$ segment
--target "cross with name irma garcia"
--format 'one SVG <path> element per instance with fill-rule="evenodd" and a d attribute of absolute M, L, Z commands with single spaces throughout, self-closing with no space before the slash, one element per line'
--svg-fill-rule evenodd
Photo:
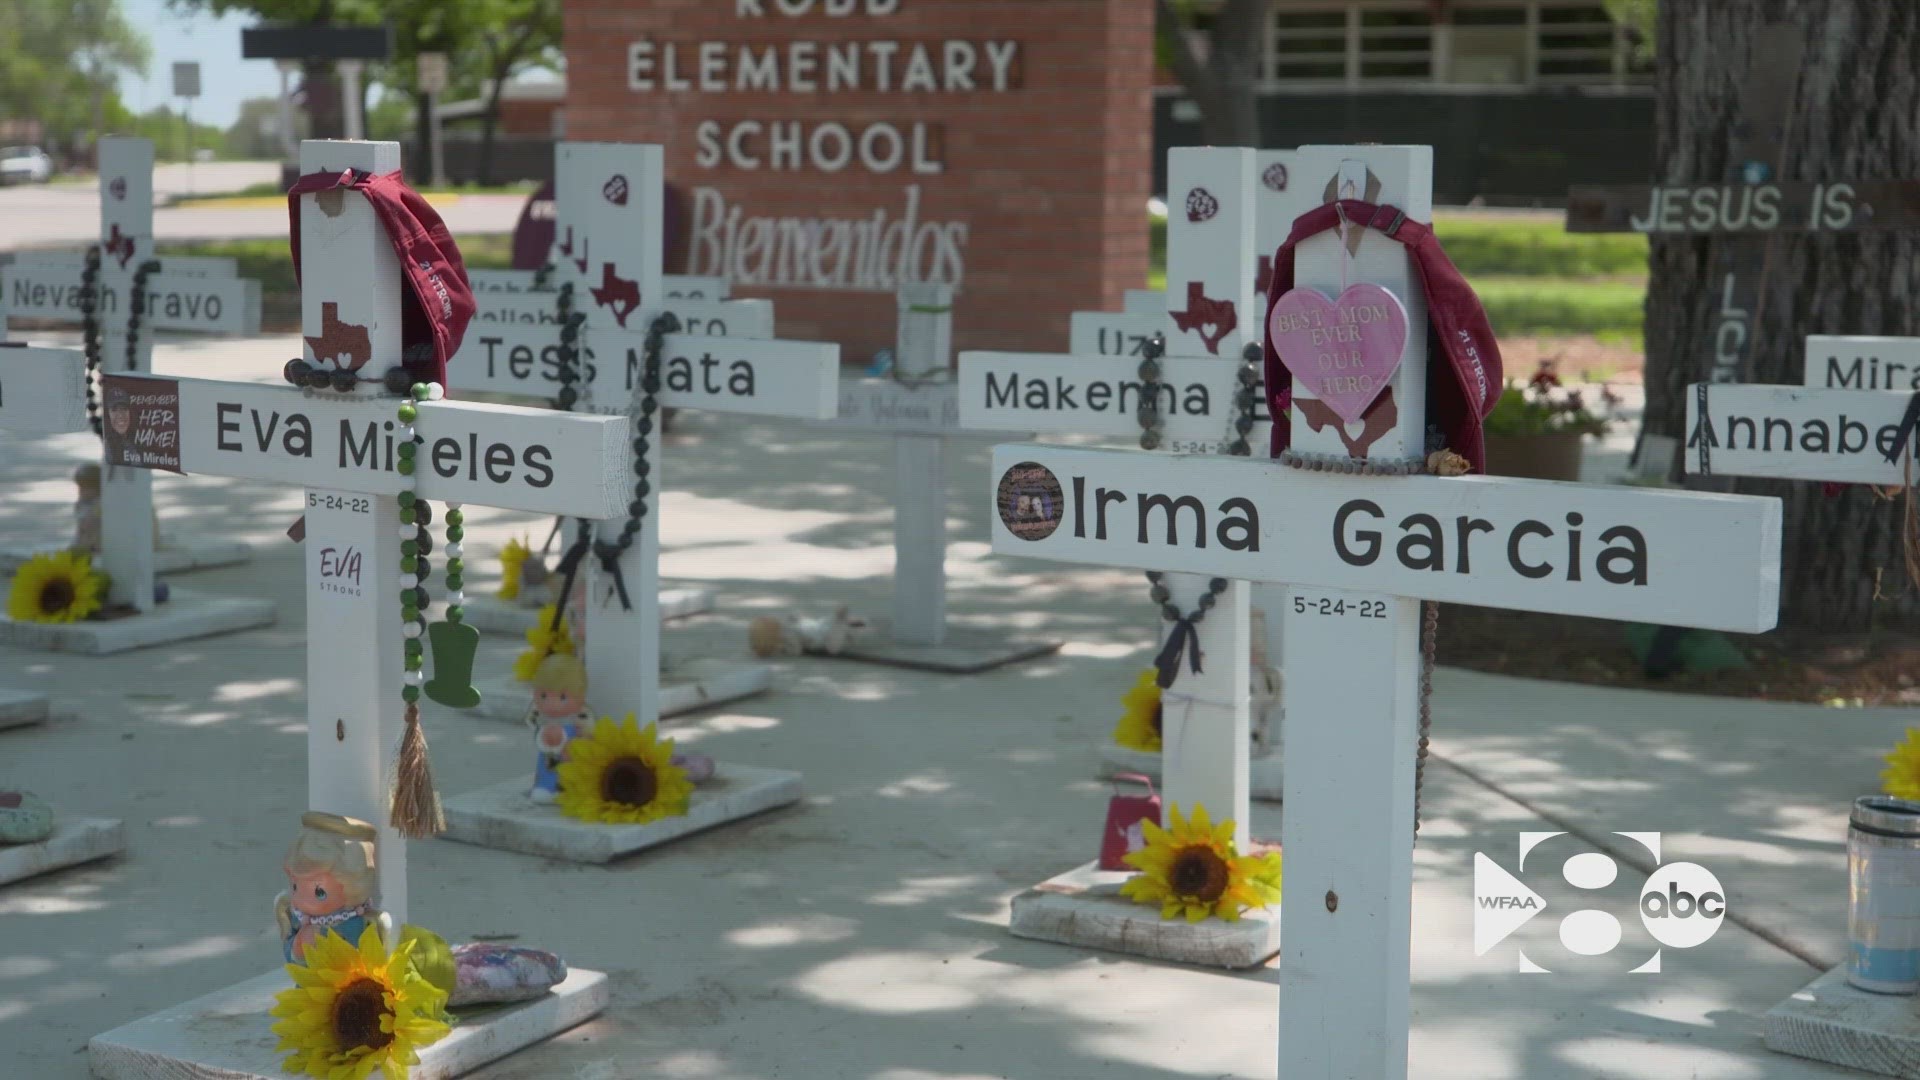
<path fill-rule="evenodd" d="M 1106 566 L 1141 567 L 1291 585 L 1282 637 L 1287 754 L 1280 980 L 1280 1076 L 1406 1077 L 1416 761 L 1425 679 L 1422 600 L 1757 632 L 1772 628 L 1777 606 L 1780 511 L 1778 500 L 1473 477 L 1354 475 L 1347 469 L 1305 470 L 1278 460 L 1142 454 L 1036 445 L 996 447 L 992 478 L 1017 474 L 1062 495 L 1040 528 L 1017 522 L 998 496 L 990 525 L 995 552 Z M 1388 384 L 1398 412 L 1358 453 L 1350 445 L 1353 423 L 1314 424 L 1303 404 L 1313 387 L 1295 382 L 1290 452 L 1387 463 L 1426 457 L 1427 306 L 1404 246 L 1356 223 L 1303 240 L 1295 250 L 1296 284 L 1335 294 L 1346 281 L 1382 286 L 1406 307 L 1412 332 Z M 1430 222 L 1432 148 L 1403 146 L 1302 147 L 1299 180 L 1312 186 L 1345 176 L 1378 178 L 1377 204 L 1395 206 L 1412 222 Z"/>

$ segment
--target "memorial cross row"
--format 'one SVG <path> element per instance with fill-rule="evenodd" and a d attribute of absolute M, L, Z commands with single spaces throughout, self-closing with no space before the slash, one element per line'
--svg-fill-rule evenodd
<path fill-rule="evenodd" d="M 1352 469 L 1306 471 L 1283 462 L 1010 445 L 994 451 L 993 550 L 1075 563 L 1158 568 L 1244 581 L 1280 581 L 1292 586 L 1282 638 L 1287 755 L 1279 1043 L 1281 1076 L 1406 1076 L 1416 763 L 1425 686 L 1421 601 L 1437 601 L 1759 632 L 1772 627 L 1777 606 L 1781 517 L 1778 500 L 1496 479 L 1352 475 Z M 1295 381 L 1291 451 L 1387 465 L 1426 458 L 1427 334 L 1414 332 L 1372 413 L 1396 401 L 1392 422 L 1365 446 L 1354 447 L 1341 425 L 1313 426 L 1309 382 Z M 1296 285 L 1334 293 L 1350 281 L 1382 285 L 1404 304 L 1410 327 L 1426 326 L 1425 302 L 1404 247 L 1378 232 L 1309 237 L 1295 250 Z M 1302 147 L 1297 182 L 1378 183 L 1378 198 L 1418 222 L 1431 221 L 1430 147 Z M 1009 497 L 1015 491 L 1046 493 L 1039 513 Z M 1175 189 L 1192 181 L 1175 169 Z"/>

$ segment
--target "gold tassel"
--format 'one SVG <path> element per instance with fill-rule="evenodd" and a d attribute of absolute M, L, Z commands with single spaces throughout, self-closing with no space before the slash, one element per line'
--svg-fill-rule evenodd
<path fill-rule="evenodd" d="M 416 703 L 408 703 L 405 721 L 406 725 L 396 767 L 396 777 L 390 809 L 390 823 L 402 836 L 412 839 L 428 839 L 446 830 L 444 815 L 431 773 L 427 746 Z"/>

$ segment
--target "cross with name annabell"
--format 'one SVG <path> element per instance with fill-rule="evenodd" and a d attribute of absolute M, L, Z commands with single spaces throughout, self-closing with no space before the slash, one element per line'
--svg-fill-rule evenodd
<path fill-rule="evenodd" d="M 235 278 L 233 259 L 153 258 L 153 142 L 144 138 L 108 137 L 99 141 L 101 227 L 91 299 L 87 285 L 89 254 L 25 253 L 0 271 L 0 316 L 82 322 L 88 315 L 82 307 L 90 302 L 97 325 L 101 373 L 150 371 L 153 333 L 161 329 L 223 334 L 252 334 L 259 329 L 260 290 L 257 282 Z M 150 475 L 144 471 L 107 467 L 102 474 L 100 548 L 95 563 L 110 576 L 109 604 L 145 612 L 154 608 L 155 546 Z M 42 357 L 0 354 L 0 378 L 26 379 L 23 367 L 46 363 Z M 33 411 L 33 399 L 20 390 L 13 397 L 24 413 Z M 73 392 L 83 395 L 89 376 L 82 363 Z M 41 376 L 34 381 L 51 391 Z"/>
<path fill-rule="evenodd" d="M 624 512 L 631 486 L 630 424 L 624 415 L 559 414 L 552 410 L 434 400 L 417 404 L 415 470 L 410 478 L 398 470 L 398 399 L 383 387 L 383 377 L 401 358 L 401 272 L 395 251 L 371 206 L 358 195 L 337 190 L 301 196 L 302 321 L 307 339 L 325 336 L 326 315 L 366 336 L 370 358 L 351 392 L 187 379 L 140 378 L 136 388 L 173 409 L 179 471 L 304 487 L 308 672 L 309 808 L 379 823 L 380 900 L 397 925 L 407 920 L 406 842 L 389 824 L 390 787 L 403 730 L 402 594 L 420 583 L 403 569 L 398 493 L 413 489 L 420 499 L 599 519 Z M 306 141 L 299 156 L 303 174 L 357 170 L 384 175 L 400 168 L 399 146 L 389 142 Z"/>
<path fill-rule="evenodd" d="M 995 552 L 1106 566 L 1141 567 L 1291 585 L 1283 632 L 1286 768 L 1278 1074 L 1284 1077 L 1406 1077 L 1416 760 L 1424 679 L 1422 600 L 1757 632 L 1772 628 L 1777 608 L 1780 508 L 1775 499 L 1468 477 L 1368 476 L 1295 468 L 1274 459 L 1155 455 L 1028 444 L 997 447 L 992 476 L 1052 493 L 1051 519 L 1021 522 L 1003 497 L 990 524 Z M 1311 387 L 1295 382 L 1292 450 L 1386 463 L 1426 457 L 1427 308 L 1405 248 L 1385 235 L 1350 224 L 1351 264 L 1343 273 L 1342 237 L 1333 231 L 1304 240 L 1296 250 L 1296 282 L 1333 296 L 1346 280 L 1380 284 L 1404 303 L 1412 332 L 1388 388 L 1399 405 L 1390 427 L 1357 449 L 1334 427 L 1315 428 L 1300 401 Z M 1302 147 L 1296 175 L 1309 186 L 1371 176 L 1380 182 L 1375 202 L 1396 206 L 1413 222 L 1431 221 L 1431 148 L 1400 146 Z M 1237 585 L 1215 611 L 1240 604 Z M 1194 180 L 1175 169 L 1175 189 Z"/>
<path fill-rule="evenodd" d="M 569 362 L 560 336 L 569 324 L 529 322 L 498 326 L 481 332 L 502 338 L 482 359 L 463 347 L 458 390 L 549 394 L 574 407 L 626 413 L 653 365 L 657 405 L 753 416 L 833 418 L 837 407 L 839 347 L 835 344 L 681 332 L 677 327 L 660 338 L 657 358 L 648 361 L 649 332 L 685 316 L 708 326 L 746 312 L 770 331 L 770 304 L 669 298 L 664 283 L 663 150 L 657 145 L 569 142 L 556 147 L 557 232 L 591 257 L 556 262 L 557 289 L 570 290 L 579 354 Z M 646 506 L 632 544 L 615 558 L 598 553 L 619 536 L 631 513 L 625 498 L 616 513 L 575 516 L 606 519 L 595 528 L 595 553 L 583 558 L 585 658 L 592 704 L 599 714 L 620 717 L 631 711 L 643 728 L 659 715 L 658 508 L 662 460 L 657 422 L 635 432 L 635 467 L 647 482 Z M 533 297 L 552 314 L 556 293 L 482 294 L 491 297 Z M 563 372 L 571 383 L 572 401 L 563 390 Z"/>
<path fill-rule="evenodd" d="M 1151 425 L 1158 431 L 1143 442 L 1177 452 L 1216 452 L 1243 438 L 1247 447 L 1265 446 L 1267 422 L 1257 352 L 1262 318 L 1255 289 L 1255 150 L 1180 147 L 1169 152 L 1170 213 L 1167 258 L 1167 316 L 1147 316 L 1164 345 L 1164 357 L 966 352 L 960 358 L 960 412 L 963 425 L 973 430 L 1136 436 Z M 1243 849 L 1248 839 L 1250 766 L 1249 660 L 1252 647 L 1247 585 L 1235 582 L 1219 595 L 1198 626 L 1199 671 L 1184 660 L 1163 701 L 1161 766 L 1166 800 L 1186 812 L 1201 804 L 1215 820 L 1233 819 Z M 1160 582 L 1179 611 L 1192 612 L 1209 591 L 1208 577 L 1181 574 Z M 1026 506 L 1060 510 L 1055 492 L 1029 491 Z"/>

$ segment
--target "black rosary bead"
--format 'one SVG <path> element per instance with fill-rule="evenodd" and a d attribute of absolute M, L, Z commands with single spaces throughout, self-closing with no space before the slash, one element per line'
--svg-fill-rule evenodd
<path fill-rule="evenodd" d="M 352 391 L 358 383 L 357 375 L 353 371 L 346 369 L 337 369 L 332 373 L 331 382 L 333 389 L 343 393 Z"/>
<path fill-rule="evenodd" d="M 399 395 L 406 395 L 410 390 L 412 380 L 404 368 L 396 366 L 387 370 L 383 378 L 383 385 L 388 392 Z"/>
<path fill-rule="evenodd" d="M 1164 603 L 1170 599 L 1170 591 L 1165 585 L 1156 583 L 1150 591 L 1150 598 L 1157 603 Z"/>
<path fill-rule="evenodd" d="M 1214 593 L 1224 592 L 1228 587 L 1230 583 L 1228 579 L 1220 577 L 1216 577 L 1209 580 L 1209 590 Z"/>
<path fill-rule="evenodd" d="M 1204 594 L 1199 598 L 1198 603 L 1201 610 L 1210 610 L 1215 606 L 1218 600 L 1218 594 L 1210 592 Z"/>
<path fill-rule="evenodd" d="M 296 386 L 304 385 L 310 366 L 303 358 L 295 358 L 288 361 L 283 368 L 283 378 L 288 382 Z"/>
<path fill-rule="evenodd" d="M 562 409 L 571 409 L 577 399 L 577 392 L 570 386 L 563 386 L 558 393 L 557 398 Z"/>

